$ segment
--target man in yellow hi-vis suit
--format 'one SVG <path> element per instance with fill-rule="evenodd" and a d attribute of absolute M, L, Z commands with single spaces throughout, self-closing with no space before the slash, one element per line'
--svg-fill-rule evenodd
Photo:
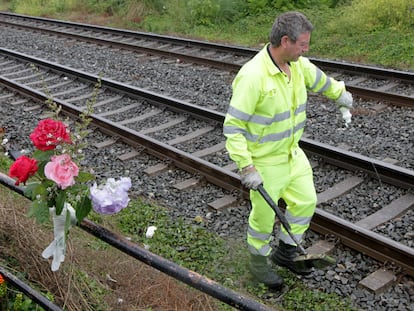
<path fill-rule="evenodd" d="M 270 35 L 270 42 L 240 69 L 232 84 L 233 93 L 224 123 L 223 131 L 226 138 L 226 147 L 230 156 L 236 163 L 240 171 L 242 184 L 249 189 L 252 208 L 249 216 L 247 237 L 248 247 L 251 254 L 250 270 L 254 277 L 269 287 L 276 288 L 282 285 L 283 281 L 270 267 L 267 257 L 278 265 L 286 267 L 298 274 L 307 274 L 312 271 L 308 268 L 299 266 L 292 261 L 296 256 L 296 245 L 284 229 L 280 227 L 278 247 L 272 254 L 270 244 L 276 214 L 256 190 L 261 183 L 276 203 L 282 197 L 287 205 L 285 215 L 297 240 L 300 241 L 309 226 L 314 213 L 317 199 L 313 181 L 313 173 L 307 157 L 298 144 L 306 123 L 307 91 L 319 93 L 335 101 L 341 112 L 346 126 L 351 122 L 350 108 L 353 102 L 352 95 L 346 91 L 344 83 L 329 77 L 306 58 L 301 55 L 308 51 L 313 26 L 305 16 L 298 12 L 286 12 L 275 19 Z"/>

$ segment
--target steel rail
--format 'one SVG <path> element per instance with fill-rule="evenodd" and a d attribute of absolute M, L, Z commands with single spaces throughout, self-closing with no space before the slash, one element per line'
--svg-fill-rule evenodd
<path fill-rule="evenodd" d="M 364 74 L 371 77 L 382 78 L 392 78 L 397 80 L 404 81 L 410 83 L 414 83 L 414 72 L 410 71 L 406 71 L 393 69 L 380 68 L 368 65 L 348 63 L 349 62 L 326 60 L 319 59 L 312 57 L 308 58 L 315 64 L 326 70 L 339 70 L 346 73 L 355 74 L 355 73 Z"/>
<path fill-rule="evenodd" d="M 8 16 L 31 20 L 56 24 L 62 26 L 66 26 L 79 27 L 88 30 L 106 32 L 116 35 L 128 35 L 149 40 L 156 40 L 167 43 L 209 49 L 213 49 L 224 52 L 232 53 L 236 55 L 240 55 L 246 57 L 252 57 L 260 50 L 257 48 L 252 48 L 241 46 L 189 39 L 151 33 L 114 28 L 67 21 L 30 16 L 6 12 L 0 12 L 0 16 Z M 414 72 L 374 67 L 369 65 L 358 64 L 341 61 L 326 60 L 313 57 L 308 57 L 312 62 L 326 70 L 338 70 L 349 73 L 355 74 L 355 73 L 368 75 L 372 77 L 383 78 L 391 78 L 407 82 L 414 83 Z M 237 65 L 232 69 L 236 69 L 242 65 Z M 10 23 L 17 26 L 16 24 Z"/>
<path fill-rule="evenodd" d="M 97 116 L 92 116 L 93 124 L 98 127 L 104 132 L 115 135 L 129 144 L 133 146 L 144 146 L 150 152 L 162 159 L 167 159 L 171 161 L 178 167 L 187 171 L 203 175 L 209 181 L 226 189 L 238 190 L 241 189 L 240 178 L 238 174 L 223 169 L 215 165 L 186 153 L 171 146 L 159 142 L 145 135 L 140 134 L 130 129 L 115 124 Z M 338 166 L 353 170 L 361 170 L 367 172 L 375 177 L 407 187 L 413 188 L 414 182 L 414 176 L 412 171 L 390 164 L 365 157 L 335 147 L 331 147 L 324 144 L 303 138 L 300 143 L 302 147 L 305 151 L 322 157 L 326 160 Z M 20 92 L 29 94 L 30 97 L 44 102 L 47 98 L 45 94 L 29 88 L 25 86 L 18 86 Z M 63 111 L 76 117 L 81 112 L 80 109 L 71 104 L 56 99 L 55 101 L 62 106 Z M 323 231 L 324 224 L 321 219 L 322 211 L 317 209 L 313 221 L 312 219 L 313 226 L 319 230 Z M 14 82 L 1 77 L 0 82 L 1 83 L 11 88 L 16 87 Z M 341 222 L 336 222 L 335 218 L 331 218 L 333 228 L 341 226 Z M 353 228 L 348 229 L 344 228 L 344 232 L 349 230 L 349 235 L 352 235 Z M 245 190 L 242 194 L 247 198 L 249 193 Z M 405 253 L 406 258 L 412 258 L 410 253 Z M 384 258 L 380 256 L 376 259 L 382 260 Z M 348 233 L 344 235 L 343 239 L 345 240 Z M 93 75 L 94 79 L 100 78 Z M 116 131 L 112 128 L 117 126 Z M 379 255 L 372 252 L 373 255 Z"/>
<path fill-rule="evenodd" d="M 414 188 L 414 171 L 389 163 L 371 158 L 349 151 L 306 138 L 302 138 L 300 141 L 300 145 L 307 153 L 316 155 L 324 159 L 328 162 L 351 171 L 362 171 L 368 174 L 372 177 L 386 182 L 393 185 L 404 188 Z"/>
<path fill-rule="evenodd" d="M 125 43 L 119 42 L 97 37 L 88 36 L 49 29 L 42 28 L 42 31 L 54 35 L 61 35 L 81 41 L 100 45 L 104 44 L 115 48 L 133 51 L 135 52 L 139 51 L 151 55 L 159 55 L 170 58 L 174 58 L 181 61 L 205 65 L 220 69 L 225 69 L 231 71 L 236 71 L 240 69 L 240 65 L 223 61 L 199 56 L 194 56 L 184 53 L 176 52 L 166 49 L 160 49 Z M 15 27 L 32 30 L 33 29 L 39 29 L 32 26 L 17 24 L 0 20 L 0 24 L 4 24 Z M 188 41 L 182 41 L 185 43 Z"/>
<path fill-rule="evenodd" d="M 134 98 L 144 99 L 149 102 L 155 105 L 164 105 L 177 112 L 183 112 L 197 117 L 215 121 L 220 122 L 224 119 L 224 114 L 211 109 L 201 107 L 190 103 L 166 96 L 158 94 L 153 92 L 105 78 L 101 78 L 97 75 L 92 75 L 80 70 L 75 70 L 66 66 L 51 62 L 46 61 L 39 58 L 29 56 L 25 54 L 13 51 L 8 49 L 0 48 L 0 53 L 20 60 L 23 60 L 43 68 L 54 71 L 61 74 L 63 73 L 69 76 L 88 83 L 96 83 L 100 78 L 103 86 L 111 90 L 125 94 Z"/>
<path fill-rule="evenodd" d="M 105 44 L 115 48 L 127 50 L 140 51 L 152 55 L 160 55 L 165 57 L 178 59 L 189 62 L 210 66 L 216 68 L 237 72 L 243 65 L 199 56 L 194 56 L 183 53 L 176 52 L 165 49 L 160 49 L 148 47 L 113 41 L 109 39 L 98 38 L 48 29 L 42 28 L 42 31 L 56 35 L 62 35 L 82 41 L 97 44 Z M 393 70 L 379 70 L 373 67 L 357 65 L 337 63 L 312 59 L 312 61 L 325 69 L 334 69 L 355 74 L 356 71 L 359 74 L 363 73 L 375 77 L 385 77 L 397 79 L 414 83 L 414 73 L 405 72 Z M 414 97 L 403 95 L 379 91 L 372 89 L 347 85 L 347 89 L 357 96 L 362 98 L 386 101 L 399 105 L 414 107 Z M 16 27 L 28 29 L 32 29 L 35 27 L 24 25 L 16 24 L 0 20 L 0 23 L 7 24 Z M 229 47 L 227 48 L 238 49 L 242 49 L 241 47 Z M 187 41 L 182 40 L 182 45 Z"/>
<path fill-rule="evenodd" d="M 125 141 L 135 146 L 139 144 L 151 150 L 163 158 L 169 158 L 179 167 L 194 173 L 201 171 L 208 180 L 228 190 L 240 190 L 240 180 L 237 174 L 232 174 L 218 166 L 183 152 L 174 147 L 159 142 L 145 135 L 138 133 L 123 126 L 119 126 L 96 115 L 92 115 L 96 125 L 106 132 L 116 136 L 124 137 Z M 360 155 L 302 137 L 300 145 L 306 152 L 320 156 L 329 162 L 344 168 L 356 171 L 361 170 L 376 178 L 404 188 L 414 188 L 414 172 L 404 168 Z M 225 115 L 213 110 L 207 109 L 168 97 L 164 96 L 135 87 L 66 67 L 5 49 L 0 48 L 0 53 L 19 59 L 78 78 L 91 84 L 101 79 L 102 85 L 113 90 L 144 99 L 157 105 L 162 104 L 174 110 L 215 121 L 222 125 Z M 12 88 L 20 88 L 23 93 L 40 101 L 47 100 L 46 95 L 31 88 L 14 83 L 11 79 L 2 78 L 3 84 L 8 85 Z M 56 99 L 57 103 L 75 117 L 80 113 L 80 109 L 69 103 Z M 114 133 L 113 127 L 119 127 Z"/>
<path fill-rule="evenodd" d="M 373 89 L 347 85 L 346 87 L 348 91 L 349 91 L 353 94 L 366 99 L 372 100 L 372 99 L 376 100 L 389 102 L 394 104 L 403 106 L 414 107 L 414 97 L 410 96 L 402 95 L 394 93 L 389 93 L 380 91 Z"/>
<path fill-rule="evenodd" d="M 29 285 L 22 281 L 16 276 L 0 265 L 0 274 L 4 276 L 7 281 L 13 286 L 17 288 L 28 297 L 38 305 L 46 310 L 51 311 L 60 311 L 64 310 L 49 300 L 44 296 L 29 286 Z"/>
<path fill-rule="evenodd" d="M 388 262 L 402 268 L 409 275 L 414 276 L 414 249 L 409 247 L 364 228 L 317 208 L 312 220 L 311 229 L 323 234 L 331 234 L 340 239 L 341 243 L 350 247 L 382 262 Z"/>
<path fill-rule="evenodd" d="M 240 189 L 239 177 L 235 174 L 229 178 L 228 172 L 213 164 L 183 152 L 176 148 L 156 141 L 145 135 L 140 134 L 125 127 L 114 124 L 107 120 L 96 115 L 92 115 L 96 124 L 108 133 L 110 132 L 115 136 L 123 137 L 133 145 L 137 146 L 137 140 L 142 145 L 174 161 L 175 165 L 191 172 L 201 171 L 208 180 L 228 190 L 235 190 Z M 162 104 L 167 106 L 171 109 L 215 121 L 222 125 L 225 114 L 164 96 L 135 87 L 73 69 L 9 50 L 0 48 L 0 53 L 30 62 L 43 67 L 78 78 L 89 83 L 96 82 L 99 78 L 104 87 L 136 97 L 144 99 L 156 105 Z M 414 188 L 414 172 L 404 168 L 360 155 L 302 137 L 300 145 L 306 152 L 315 154 L 338 166 L 353 170 L 361 170 L 376 178 L 404 188 Z M 7 84 L 14 88 L 22 88 L 30 96 L 41 101 L 47 100 L 44 94 L 28 87 L 13 83 L 10 79 L 2 78 L 4 84 Z M 55 99 L 57 103 L 68 109 L 73 116 L 77 116 L 82 110 L 69 103 Z M 118 127 L 117 132 L 112 132 L 114 127 Z"/>
<path fill-rule="evenodd" d="M 116 137 L 128 144 L 132 146 L 140 148 L 145 147 L 147 151 L 161 159 L 167 159 L 173 162 L 175 166 L 183 169 L 189 172 L 203 175 L 206 180 L 223 188 L 229 190 L 240 189 L 240 179 L 238 175 L 209 162 L 178 149 L 174 147 L 156 140 L 148 136 L 123 126 L 110 121 L 95 114 L 91 114 L 92 124 L 97 127 L 103 132 Z M 0 76 L 0 83 L 25 95 L 39 102 L 44 102 L 48 99 L 47 95 L 29 87 L 15 83 L 11 80 Z M 62 107 L 62 111 L 70 115 L 77 119 L 83 111 L 76 106 L 56 98 L 52 100 Z"/>
<path fill-rule="evenodd" d="M 171 109 L 215 121 L 222 125 L 224 120 L 225 114 L 209 109 L 204 108 L 168 97 L 164 96 L 135 87 L 108 79 L 106 79 L 64 66 L 49 62 L 5 49 L 0 48 L 0 53 L 35 64 L 39 66 L 54 70 L 82 80 L 91 83 L 101 79 L 102 85 L 118 92 L 122 92 L 130 96 L 144 99 L 156 105 L 162 104 L 167 106 Z M 368 173 L 372 176 L 404 188 L 414 188 L 414 172 L 392 164 L 362 156 L 358 154 L 308 139 L 302 138 L 300 142 L 301 147 L 307 152 L 317 155 L 338 166 L 353 170 L 361 170 Z M 145 146 L 156 151 L 169 156 L 178 163 L 184 162 L 189 169 L 192 165 L 204 167 L 203 171 L 213 180 L 215 174 L 211 174 L 211 170 L 216 170 L 220 171 L 219 167 L 210 163 L 201 160 L 204 164 L 199 162 L 200 159 L 190 156 L 185 156 L 184 153 L 173 147 L 166 144 L 161 144 L 145 135 L 137 133 L 137 135 L 133 134 L 134 131 L 119 125 L 118 133 L 113 133 L 123 135 L 133 141 L 137 139 Z M 4 84 L 8 84 L 13 88 L 20 88 L 30 96 L 41 101 L 45 101 L 45 94 L 13 82 L 10 79 L 2 78 Z M 226 178 L 226 171 L 221 169 L 222 173 L 217 178 L 231 185 L 231 189 L 240 189 L 239 179 L 234 176 L 231 178 Z M 95 115 L 93 117 L 101 128 L 106 129 L 110 131 L 117 124 L 105 125 L 111 123 L 105 119 Z M 72 115 L 77 116 L 80 110 L 73 105 L 56 99 L 57 102 L 68 109 Z M 178 157 L 173 155 L 179 153 L 183 154 Z M 224 185 L 220 181 L 220 185 L 227 189 Z M 183 162 L 182 159 L 188 159 Z"/>
<path fill-rule="evenodd" d="M 191 270 L 185 268 L 173 262 L 159 256 L 143 248 L 121 236 L 85 218 L 81 223 L 77 224 L 81 229 L 116 248 L 128 255 L 174 278 L 223 302 L 240 310 L 253 311 L 277 311 L 257 301 L 253 300 L 218 283 Z M 0 183 L 23 196 L 24 196 L 24 188 L 15 185 L 15 181 L 6 175 L 0 172 Z M 52 310 L 62 310 L 60 309 L 49 309 Z"/>
<path fill-rule="evenodd" d="M 81 23 L 66 21 L 30 16 L 7 12 L 0 12 L 0 16 L 8 16 L 21 18 L 25 19 L 51 23 L 63 26 L 70 26 L 79 27 L 87 30 L 96 31 L 103 31 L 117 35 L 126 35 L 135 36 L 137 39 L 142 38 L 150 40 L 157 40 L 166 43 L 176 44 L 207 49 L 213 49 L 224 52 L 229 52 L 248 57 L 254 55 L 257 51 L 256 49 L 238 46 L 230 45 L 198 40 L 161 35 L 153 33 L 134 31 L 122 29 Z"/>

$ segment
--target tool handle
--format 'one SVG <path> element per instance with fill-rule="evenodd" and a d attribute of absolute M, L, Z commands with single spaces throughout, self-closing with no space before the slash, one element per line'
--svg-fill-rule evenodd
<path fill-rule="evenodd" d="M 306 255 L 307 254 L 305 250 L 291 231 L 291 227 L 286 218 L 278 206 L 273 200 L 264 188 L 262 184 L 258 186 L 257 191 L 261 194 L 264 199 L 272 208 L 279 219 L 284 228 L 288 233 L 289 235 L 296 244 L 302 254 Z"/>
<path fill-rule="evenodd" d="M 289 231 L 291 230 L 290 224 L 288 222 L 286 218 L 278 206 L 273 200 L 264 188 L 263 185 L 264 184 L 262 184 L 258 186 L 257 191 L 261 194 L 264 199 L 272 208 L 275 212 L 280 221 L 286 230 Z"/>

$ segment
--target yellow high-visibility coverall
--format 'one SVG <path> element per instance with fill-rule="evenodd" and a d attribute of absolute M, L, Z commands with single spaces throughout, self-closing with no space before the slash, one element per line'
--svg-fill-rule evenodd
<path fill-rule="evenodd" d="M 274 201 L 278 202 L 279 198 L 283 198 L 287 205 L 285 215 L 291 227 L 292 232 L 300 242 L 308 227 L 315 210 L 317 199 L 313 181 L 312 169 L 306 156 L 298 144 L 306 123 L 307 92 L 320 93 L 334 100 L 338 98 L 345 89 L 344 83 L 329 77 L 305 57 L 301 57 L 296 61 L 290 63 L 291 78 L 277 68 L 270 55 L 266 46 L 240 69 L 232 84 L 233 92 L 223 128 L 223 132 L 226 137 L 226 147 L 232 160 L 236 162 L 239 170 L 253 163 L 263 180 L 263 185 Z M 270 241 L 275 219 L 275 213 L 257 191 L 251 190 L 250 195 L 252 207 L 247 235 L 248 248 L 252 254 L 267 256 L 271 252 Z M 282 227 L 278 237 L 287 244 L 296 245 Z"/>

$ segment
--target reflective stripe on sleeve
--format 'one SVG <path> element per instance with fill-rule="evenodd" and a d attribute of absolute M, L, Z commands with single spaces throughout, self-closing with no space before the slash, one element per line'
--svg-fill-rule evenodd
<path fill-rule="evenodd" d="M 317 90 L 317 93 L 322 93 L 328 89 L 331 85 L 331 78 L 327 77 L 327 80 L 323 87 L 321 89 Z"/>
<path fill-rule="evenodd" d="M 322 93 L 328 89 L 331 85 L 332 83 L 331 78 L 326 76 L 317 66 L 316 69 L 316 75 L 315 80 L 313 84 L 309 89 L 316 93 Z M 317 86 L 320 82 L 322 78 L 322 76 L 324 76 L 326 77 L 326 81 L 323 86 L 317 89 Z"/>
<path fill-rule="evenodd" d="M 313 91 L 316 87 L 320 80 L 322 75 L 322 71 L 318 68 L 316 66 L 316 75 L 314 83 L 314 84 L 309 88 Z"/>

